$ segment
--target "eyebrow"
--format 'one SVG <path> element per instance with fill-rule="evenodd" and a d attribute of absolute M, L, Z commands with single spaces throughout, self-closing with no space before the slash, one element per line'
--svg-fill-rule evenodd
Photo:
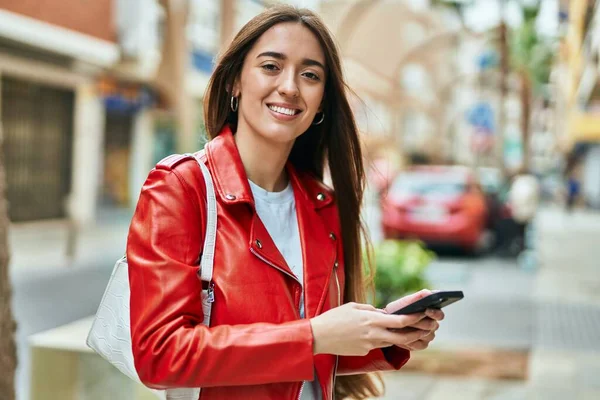
<path fill-rule="evenodd" d="M 270 57 L 275 58 L 281 60 L 285 60 L 288 58 L 285 54 L 277 52 L 269 51 L 261 53 L 257 57 L 257 58 L 264 57 Z M 326 69 L 324 65 L 320 62 L 316 60 L 307 58 L 302 59 L 302 65 L 309 66 L 316 66 L 320 67 L 325 71 L 327 70 Z"/>

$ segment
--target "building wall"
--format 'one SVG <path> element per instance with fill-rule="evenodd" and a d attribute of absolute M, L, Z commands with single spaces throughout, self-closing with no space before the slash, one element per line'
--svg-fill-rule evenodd
<path fill-rule="evenodd" d="M 154 139 L 154 120 L 151 110 L 142 110 L 135 115 L 133 125 L 131 152 L 131 157 L 129 171 L 129 190 L 130 206 L 135 208 L 142 186 L 146 179 L 150 169 L 153 167 L 152 163 Z"/>
<path fill-rule="evenodd" d="M 3 147 L 7 189 L 6 195 L 9 202 L 9 218 L 14 222 L 31 221 L 41 219 L 63 218 L 65 214 L 65 201 L 70 189 L 71 163 L 71 150 L 73 126 L 73 91 L 27 80 L 15 78 L 5 75 L 2 84 L 1 96 L 5 100 L 2 105 Z"/>
<path fill-rule="evenodd" d="M 98 174 L 102 147 L 104 107 L 95 89 L 95 83 L 93 78 L 74 72 L 68 69 L 50 65 L 40 62 L 0 53 L 0 75 L 7 77 L 12 77 L 53 87 L 69 89 L 75 91 L 75 103 L 73 113 L 73 134 L 71 187 L 67 211 L 69 215 L 80 223 L 92 222 L 94 218 L 96 207 L 96 196 L 99 178 Z"/>
<path fill-rule="evenodd" d="M 73 168 L 69 209 L 70 216 L 80 224 L 90 223 L 94 221 L 97 208 L 97 200 L 102 170 L 102 162 L 104 155 L 103 142 L 106 110 L 97 92 L 95 83 L 91 82 L 87 84 L 78 85 L 76 89 L 76 97 L 74 121 Z"/>
<path fill-rule="evenodd" d="M 590 12 L 587 0 L 571 0 L 569 8 L 569 24 L 568 33 L 565 39 L 566 48 L 565 55 L 566 60 L 562 60 L 568 69 L 567 76 L 566 92 L 563 94 L 566 100 L 568 123 L 568 145 L 572 146 L 578 142 L 589 141 L 600 142 L 600 115 L 596 112 L 589 112 L 582 108 L 577 99 L 578 92 L 582 83 L 583 71 L 591 61 L 584 50 L 586 34 L 593 35 L 594 32 L 585 32 L 585 22 L 587 13 Z M 590 29 L 593 29 L 593 24 L 590 24 Z"/>
<path fill-rule="evenodd" d="M 560 54 L 560 67 L 556 70 L 564 73 L 566 83 L 557 80 L 558 85 L 563 89 L 557 106 L 564 105 L 566 110 L 557 109 L 564 112 L 566 123 L 566 136 L 564 150 L 572 153 L 577 146 L 584 145 L 587 150 L 580 159 L 581 173 L 578 177 L 582 182 L 582 194 L 587 203 L 594 207 L 600 207 L 600 113 L 590 106 L 591 97 L 598 97 L 594 93 L 600 85 L 597 76 L 599 66 L 595 59 L 598 53 L 599 24 L 593 19 L 592 12 L 598 13 L 599 1 L 587 0 L 571 0 L 569 4 L 568 29 Z M 589 26 L 585 25 L 589 19 Z M 590 80 L 590 75 L 595 78 Z"/>
<path fill-rule="evenodd" d="M 596 145 L 589 150 L 585 157 L 583 164 L 583 194 L 589 205 L 596 208 L 600 208 L 600 145 Z"/>
<path fill-rule="evenodd" d="M 0 9 L 2 9 L 54 25 L 69 29 L 101 39 L 112 42 L 116 42 L 116 33 L 113 16 L 113 0 L 37 0 L 39 1 L 25 0 L 18 1 L 12 0 L 0 0 Z"/>

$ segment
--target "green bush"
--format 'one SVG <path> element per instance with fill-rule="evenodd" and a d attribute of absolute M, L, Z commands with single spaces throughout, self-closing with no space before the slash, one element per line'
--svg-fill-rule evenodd
<path fill-rule="evenodd" d="M 421 242 L 415 241 L 386 240 L 373 247 L 373 266 L 375 270 L 375 299 L 372 303 L 379 308 L 383 308 L 391 301 L 426 287 L 427 283 L 424 277 L 425 268 L 435 259 L 435 253 L 425 248 Z"/>

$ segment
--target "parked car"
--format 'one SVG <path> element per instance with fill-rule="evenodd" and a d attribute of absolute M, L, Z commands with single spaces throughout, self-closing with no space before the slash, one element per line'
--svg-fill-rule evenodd
<path fill-rule="evenodd" d="M 382 199 L 382 222 L 384 234 L 387 238 L 416 238 L 430 244 L 440 244 L 457 246 L 469 252 L 478 252 L 485 237 L 487 218 L 487 210 L 485 197 L 478 183 L 477 177 L 470 169 L 463 167 L 429 166 L 421 166 L 412 168 L 399 174 L 392 183 L 387 193 Z"/>

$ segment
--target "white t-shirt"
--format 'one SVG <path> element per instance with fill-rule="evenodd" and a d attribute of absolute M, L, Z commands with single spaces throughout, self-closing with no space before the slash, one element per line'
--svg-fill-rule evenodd
<path fill-rule="evenodd" d="M 256 212 L 291 270 L 303 287 L 304 284 L 303 261 L 294 194 L 290 183 L 282 192 L 270 192 L 248 180 L 254 197 Z M 315 372 L 315 380 L 311 382 L 305 382 L 300 400 L 317 400 L 322 398 L 319 383 Z M 300 317 L 305 318 L 304 301 L 304 290 L 302 290 L 300 305 Z"/>

